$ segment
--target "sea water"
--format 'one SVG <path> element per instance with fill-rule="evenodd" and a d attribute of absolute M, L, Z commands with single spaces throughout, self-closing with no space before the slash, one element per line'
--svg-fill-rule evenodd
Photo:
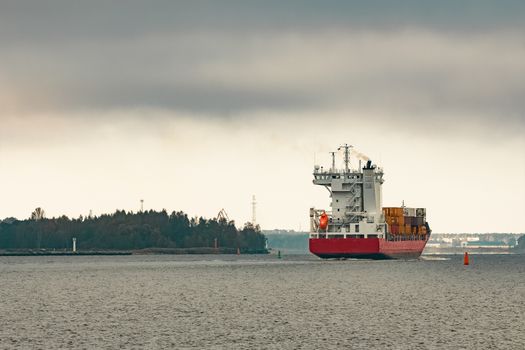
<path fill-rule="evenodd" d="M 470 266 L 462 266 L 462 256 L 428 256 L 412 261 L 322 261 L 311 255 L 257 256 L 181 256 L 152 255 L 142 256 L 0 257 L 0 349 L 13 349 L 255 349 L 525 349 L 525 255 L 471 255 Z"/>

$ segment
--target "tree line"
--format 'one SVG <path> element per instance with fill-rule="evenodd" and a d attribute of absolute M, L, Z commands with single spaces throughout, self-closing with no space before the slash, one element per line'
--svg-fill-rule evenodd
<path fill-rule="evenodd" d="M 119 210 L 112 214 L 106 214 L 96 217 L 81 217 L 77 219 L 71 219 L 66 216 L 55 218 L 44 218 L 42 212 L 35 210 L 29 220 L 6 220 L 0 224 L 0 249 L 71 249 L 73 236 L 77 239 L 78 249 L 102 250 L 132 250 L 150 248 L 182 248 L 215 247 L 240 249 L 242 251 L 265 251 L 266 238 L 260 231 L 259 225 L 254 227 L 251 223 L 246 223 L 242 229 L 237 229 L 234 222 L 224 218 L 214 219 L 207 219 L 200 217 L 189 218 L 183 211 L 174 211 L 169 215 L 165 209 L 159 212 L 151 210 L 136 213 Z"/>

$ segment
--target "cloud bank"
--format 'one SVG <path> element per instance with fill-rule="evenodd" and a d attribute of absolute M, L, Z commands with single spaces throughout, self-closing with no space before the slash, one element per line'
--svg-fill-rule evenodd
<path fill-rule="evenodd" d="M 5 167 L 0 179 L 11 184 L 10 196 L 18 201 L 13 215 L 20 215 L 43 203 L 59 214 L 66 198 L 73 214 L 95 206 L 109 210 L 147 194 L 157 206 L 177 207 L 209 215 L 226 205 L 219 200 L 229 195 L 210 183 L 206 189 L 214 196 L 201 209 L 193 191 L 174 183 L 206 182 L 206 172 L 221 171 L 217 181 L 237 188 L 249 200 L 252 192 L 272 194 L 282 199 L 277 204 L 267 197 L 266 225 L 294 227 L 303 220 L 308 206 L 323 201 L 307 180 L 314 152 L 324 153 L 344 142 L 351 142 L 375 160 L 382 158 L 394 178 L 385 198 L 392 199 L 406 195 L 405 178 L 422 190 L 442 183 L 451 192 L 464 193 L 463 206 L 483 192 L 490 178 L 485 161 L 487 153 L 514 167 L 516 177 L 490 196 L 498 202 L 513 202 L 515 196 L 525 196 L 525 186 L 516 179 L 525 176 L 525 98 L 525 3 L 518 1 L 448 1 L 436 2 L 414 1 L 287 1 L 152 1 L 92 1 L 88 2 L 19 0 L 0 3 L 0 160 Z M 93 190 L 98 186 L 105 189 L 95 200 L 88 191 L 77 190 L 76 199 L 30 186 L 34 203 L 17 197 L 28 185 L 16 181 L 39 172 L 46 187 L 79 181 Z M 459 230 L 463 221 L 450 222 L 442 189 L 414 199 L 436 211 L 439 230 Z M 459 184 L 434 165 L 439 161 L 459 167 L 466 162 L 477 180 Z M 241 194 L 227 204 L 238 217 L 250 218 Z M 229 180 L 249 168 L 250 178 L 239 187 Z M 306 180 L 293 185 L 278 179 L 285 175 Z M 147 160 L 148 171 L 136 165 L 136 154 Z M 475 229 L 484 230 L 491 222 L 480 217 Z M 163 195 L 162 188 L 177 187 L 176 195 Z M 185 171 L 178 173 L 176 164 L 165 165 L 170 157 Z M 412 168 L 433 169 L 423 176 Z M 471 209 L 472 215 L 483 212 L 482 206 Z M 291 211 L 290 217 L 281 218 L 278 212 Z M 517 223 L 505 229 L 525 230 Z M 105 169 L 104 176 L 91 169 Z M 152 176 L 156 184 L 145 185 Z M 519 203 L 513 210 L 525 210 Z M 137 193 L 127 194 L 134 187 Z"/>

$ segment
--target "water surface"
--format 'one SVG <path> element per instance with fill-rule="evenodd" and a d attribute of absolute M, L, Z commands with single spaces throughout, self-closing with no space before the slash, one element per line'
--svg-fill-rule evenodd
<path fill-rule="evenodd" d="M 166 348 L 189 349 L 318 349 L 341 348 L 364 349 L 376 348 L 395 349 L 478 349 L 482 348 L 525 349 L 525 255 L 471 255 L 471 266 L 462 266 L 462 256 L 427 256 L 415 261 L 322 261 L 310 255 L 290 255 L 278 260 L 275 256 L 156 256 L 5 257 L 0 257 L 0 349 L 42 348 L 105 349 L 149 349 Z"/>

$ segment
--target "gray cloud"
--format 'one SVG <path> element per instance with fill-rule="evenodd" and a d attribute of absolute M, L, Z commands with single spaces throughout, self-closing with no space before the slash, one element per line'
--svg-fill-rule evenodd
<path fill-rule="evenodd" d="M 251 193 L 256 193 L 260 202 L 260 221 L 266 228 L 307 225 L 308 206 L 326 206 L 326 190 L 312 187 L 309 175 L 313 160 L 329 165 L 328 151 L 347 141 L 386 167 L 385 206 L 404 200 L 416 206 L 426 206 L 436 231 L 523 231 L 523 223 L 515 220 L 497 221 L 494 217 L 520 218 L 524 209 L 519 199 L 524 196 L 525 90 L 525 1 L 365 1 L 214 1 L 105 1 L 44 1 L 0 1 L 0 181 L 9 204 L 0 215 L 24 217 L 38 205 L 54 215 L 112 211 L 116 208 L 133 208 L 141 197 L 154 208 L 183 209 L 191 214 L 213 216 L 223 207 L 240 222 L 249 217 Z M 488 186 L 501 164 L 511 168 L 511 175 L 497 186 Z M 207 200 L 195 195 L 195 186 L 206 186 Z M 493 203 L 511 203 L 505 206 L 487 206 L 487 197 Z"/>
<path fill-rule="evenodd" d="M 525 103 L 522 97 L 525 86 L 525 27 L 522 22 L 525 6 L 522 2 L 467 1 L 461 4 L 456 2 L 384 1 L 359 2 L 337 1 L 323 2 L 307 1 L 293 2 L 193 1 L 183 2 L 161 1 L 147 4 L 141 1 L 93 2 L 52 1 L 48 2 L 14 1 L 0 4 L 0 44 L 4 51 L 0 58 L 0 114 L 28 115 L 43 112 L 67 115 L 77 111 L 151 107 L 216 117 L 247 114 L 259 110 L 282 111 L 285 116 L 287 110 L 347 110 L 362 111 L 370 117 L 390 115 L 388 122 L 417 122 L 429 126 L 466 121 L 490 128 L 502 125 L 515 133 L 525 129 Z"/>
<path fill-rule="evenodd" d="M 190 29 L 207 31 L 218 29 L 241 30 L 245 31 L 267 29 L 282 30 L 324 27 L 330 25 L 357 28 L 385 28 L 413 26 L 453 30 L 477 30 L 516 26 L 522 28 L 525 4 L 518 0 L 504 0 L 496 2 L 488 0 L 440 1 L 403 0 L 399 1 L 380 0 L 360 1 L 336 0 L 292 0 L 286 1 L 270 0 L 262 2 L 247 0 L 203 0 L 181 1 L 159 0 L 146 2 L 138 0 L 106 1 L 102 0 L 84 1 L 52 0 L 44 2 L 33 0 L 4 0 L 1 5 L 0 21 L 1 37 L 27 41 L 48 39 L 54 41 L 58 39 L 98 38 L 139 36 L 146 32 L 167 32 Z"/>

